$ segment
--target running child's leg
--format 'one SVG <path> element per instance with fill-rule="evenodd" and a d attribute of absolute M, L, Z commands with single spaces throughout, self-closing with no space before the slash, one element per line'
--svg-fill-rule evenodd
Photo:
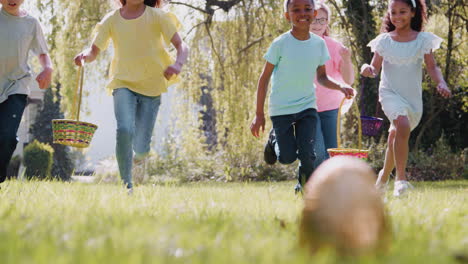
<path fill-rule="evenodd" d="M 316 133 L 315 151 L 316 155 L 316 159 L 314 163 L 316 168 L 325 160 L 329 158 L 329 153 L 328 155 L 327 149 L 337 147 L 337 119 L 338 109 L 328 111 L 318 112 L 318 116 L 319 122 L 317 122 Z"/>
<path fill-rule="evenodd" d="M 394 125 L 396 129 L 394 147 L 394 156 L 396 171 L 396 180 L 399 181 L 403 180 L 407 181 L 406 174 L 406 168 L 408 157 L 409 148 L 408 145 L 411 129 L 409 121 L 406 116 L 398 116 L 398 118 L 394 121 Z"/>
<path fill-rule="evenodd" d="M 7 100 L 1 103 L 0 104 L 0 183 L 4 181 L 6 177 L 8 165 L 15 150 L 17 145 L 17 133 L 21 120 L 23 113 L 27 103 L 27 95 L 19 94 L 15 94 L 9 96 Z"/>
<path fill-rule="evenodd" d="M 387 141 L 387 145 L 384 164 L 383 168 L 379 171 L 378 178 L 376 182 L 376 186 L 379 188 L 383 186 L 388 180 L 390 175 L 393 170 L 395 165 L 394 150 L 394 146 L 396 130 L 392 128 L 389 133 Z"/>
<path fill-rule="evenodd" d="M 135 131 L 136 131 L 133 143 L 133 147 L 135 154 L 135 159 L 140 160 L 144 159 L 150 152 L 150 145 L 153 132 L 159 109 L 161 102 L 161 96 L 151 97 L 139 95 L 137 97 L 137 105 L 136 114 Z"/>
<path fill-rule="evenodd" d="M 325 146 L 325 151 L 329 148 L 337 148 L 337 123 L 338 109 L 334 109 L 334 110 L 325 111 L 318 113 L 319 117 L 320 117 L 322 130 L 324 138 Z M 329 157 L 327 151 L 326 154 L 327 158 Z"/>
<path fill-rule="evenodd" d="M 314 168 L 316 168 L 324 161 L 328 158 L 327 151 L 327 149 L 325 145 L 325 134 L 322 128 L 321 118 L 319 114 L 318 116 L 316 126 L 315 146 L 315 150 L 316 158 L 314 162 Z"/>
<path fill-rule="evenodd" d="M 297 149 L 296 140 L 294 132 L 294 115 L 282 115 L 280 116 L 272 116 L 271 118 L 273 125 L 273 129 L 275 133 L 276 140 L 275 149 L 278 159 L 281 164 L 290 164 L 294 162 L 297 158 Z"/>
<path fill-rule="evenodd" d="M 116 155 L 119 168 L 120 175 L 126 187 L 130 189 L 133 187 L 131 174 L 133 153 L 132 146 L 135 129 L 135 117 L 136 113 L 137 97 L 135 93 L 126 88 L 120 88 L 113 91 L 114 106 L 114 110 L 117 123 Z"/>
<path fill-rule="evenodd" d="M 300 183 L 307 182 L 312 173 L 314 169 L 314 162 L 316 157 L 315 152 L 314 145 L 315 143 L 316 131 L 317 113 L 315 109 L 306 109 L 298 114 L 295 126 L 296 130 L 296 137 L 298 149 L 298 159 L 300 160 L 299 175 Z"/>

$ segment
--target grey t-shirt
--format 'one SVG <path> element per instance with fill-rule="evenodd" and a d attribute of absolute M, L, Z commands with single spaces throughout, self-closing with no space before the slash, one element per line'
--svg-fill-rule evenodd
<path fill-rule="evenodd" d="M 28 15 L 20 17 L 9 14 L 2 8 L 0 11 L 0 103 L 6 100 L 10 94 L 29 94 L 29 86 L 33 78 L 28 63 L 28 57 L 30 50 L 36 55 L 47 54 L 48 50 L 46 42 L 40 25 L 37 19 Z"/>

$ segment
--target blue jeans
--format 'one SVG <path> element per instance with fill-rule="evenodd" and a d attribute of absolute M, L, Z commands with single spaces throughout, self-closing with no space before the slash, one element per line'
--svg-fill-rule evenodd
<path fill-rule="evenodd" d="M 18 142 L 17 136 L 17 132 L 21 121 L 24 110 L 27 104 L 27 95 L 21 94 L 13 94 L 8 97 L 6 101 L 0 103 L 0 183 L 6 179 L 7 169 L 10 161 Z"/>
<path fill-rule="evenodd" d="M 337 147 L 337 134 L 336 136 L 337 128 L 336 124 L 337 120 L 338 109 L 328 111 L 318 112 L 318 116 L 316 132 L 316 145 L 315 143 L 316 159 L 314 165 L 315 169 L 324 161 L 329 158 L 329 153 L 328 155 L 327 149 Z"/>
<path fill-rule="evenodd" d="M 314 170 L 314 162 L 315 158 L 314 145 L 315 134 L 317 119 L 317 111 L 311 108 L 295 114 L 275 116 L 271 116 L 276 139 L 275 150 L 279 162 L 283 164 L 290 164 L 299 159 L 298 178 L 299 183 L 306 182 Z"/>
<path fill-rule="evenodd" d="M 116 155 L 119 168 L 120 175 L 127 188 L 133 188 L 132 177 L 133 152 L 135 152 L 135 157 L 140 159 L 144 157 L 149 153 L 152 134 L 161 100 L 160 96 L 152 97 L 142 95 L 125 88 L 120 88 L 113 91 L 114 109 L 117 125 Z"/>

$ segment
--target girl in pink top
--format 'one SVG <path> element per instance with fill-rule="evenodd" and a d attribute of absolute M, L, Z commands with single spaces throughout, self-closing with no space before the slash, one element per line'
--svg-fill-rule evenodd
<path fill-rule="evenodd" d="M 315 147 L 316 154 L 315 167 L 318 167 L 323 161 L 329 157 L 327 150 L 329 148 L 336 148 L 337 144 L 336 125 L 338 109 L 341 101 L 344 97 L 343 93 L 323 87 L 315 79 L 316 90 L 318 118 Z M 331 59 L 326 62 L 326 70 L 328 75 L 339 82 L 351 85 L 353 83 L 355 75 L 350 52 L 343 44 L 334 39 L 329 36 L 329 21 L 331 17 L 331 12 L 328 6 L 323 3 L 319 2 L 316 8 L 318 12 L 316 17 L 310 27 L 310 31 L 324 39 L 328 48 Z"/>

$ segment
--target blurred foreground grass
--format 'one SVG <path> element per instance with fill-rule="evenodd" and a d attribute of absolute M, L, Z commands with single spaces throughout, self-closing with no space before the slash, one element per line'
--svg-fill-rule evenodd
<path fill-rule="evenodd" d="M 123 188 L 117 185 L 26 181 L 9 181 L 2 184 L 0 192 L 0 263 L 210 263 L 426 263 L 465 263 L 456 258 L 457 253 L 468 256 L 468 181 L 452 181 L 432 183 L 416 183 L 414 191 L 404 198 L 396 199 L 387 194 L 387 207 L 392 218 L 394 240 L 387 255 L 355 259 L 341 259 L 329 252 L 311 258 L 297 247 L 297 224 L 303 201 L 293 193 L 294 182 L 256 183 L 208 183 L 168 184 L 136 187 L 132 196 L 128 196 Z"/>

